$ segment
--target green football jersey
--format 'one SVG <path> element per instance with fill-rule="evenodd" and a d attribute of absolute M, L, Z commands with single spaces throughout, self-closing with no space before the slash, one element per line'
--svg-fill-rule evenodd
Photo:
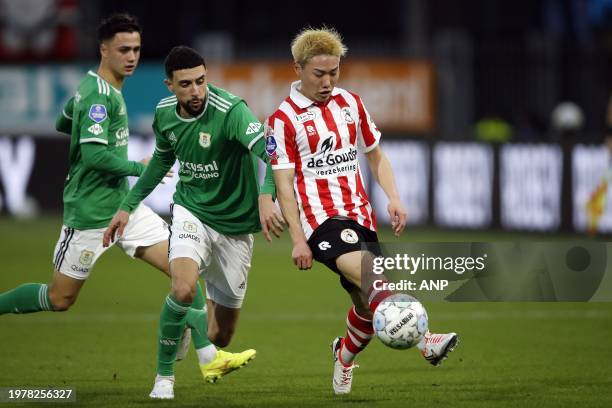
<path fill-rule="evenodd" d="M 80 84 L 74 97 L 69 100 L 60 115 L 64 117 L 64 121 L 58 119 L 57 129 L 62 131 L 67 119 L 71 117 L 72 123 L 69 159 L 70 163 L 69 173 L 65 181 L 63 198 L 64 204 L 64 225 L 80 230 L 106 227 L 129 190 L 126 176 L 118 176 L 86 167 L 83 162 L 80 145 L 87 143 L 96 143 L 105 145 L 108 151 L 119 158 L 127 161 L 127 149 L 129 134 L 126 104 L 120 91 L 90 70 Z"/>
<path fill-rule="evenodd" d="M 222 89 L 209 84 L 204 110 L 199 116 L 187 119 L 179 116 L 176 96 L 172 96 L 161 100 L 157 106 L 153 124 L 156 141 L 154 160 L 159 157 L 165 166 L 179 160 L 179 179 L 173 199 L 175 203 L 184 207 L 205 224 L 219 232 L 228 235 L 254 233 L 261 229 L 258 211 L 259 186 L 251 151 L 267 162 L 264 146 L 263 127 L 244 101 Z M 148 178 L 147 170 L 125 200 L 122 209 L 132 211 L 141 199 L 149 193 L 155 186 L 146 185 Z"/>

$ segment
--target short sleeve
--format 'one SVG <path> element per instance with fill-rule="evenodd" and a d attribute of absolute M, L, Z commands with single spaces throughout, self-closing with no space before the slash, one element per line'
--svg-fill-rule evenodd
<path fill-rule="evenodd" d="M 266 151 L 271 161 L 272 168 L 275 170 L 295 168 L 295 164 L 298 152 L 295 139 L 295 131 L 292 125 L 280 110 L 276 113 L 267 119 L 266 124 Z"/>
<path fill-rule="evenodd" d="M 173 150 L 172 146 L 167 138 L 160 129 L 159 124 L 159 114 L 156 112 L 152 126 L 155 137 L 156 142 L 155 151 L 159 153 L 165 153 L 169 152 Z"/>
<path fill-rule="evenodd" d="M 241 101 L 231 109 L 226 120 L 226 128 L 230 138 L 238 140 L 242 145 L 251 150 L 253 146 L 259 139 L 263 138 L 264 134 L 263 127 L 259 120 L 248 107 L 244 101 Z"/>
<path fill-rule="evenodd" d="M 78 105 L 79 117 L 79 129 L 80 143 L 98 143 L 108 145 L 108 141 L 109 129 L 111 120 L 109 116 L 111 111 L 110 98 L 105 95 L 97 93 L 93 93 L 79 101 Z"/>
<path fill-rule="evenodd" d="M 359 118 L 357 143 L 359 149 L 366 153 L 374 149 L 379 144 L 381 133 L 371 118 L 369 113 L 365 107 L 361 98 L 357 94 L 351 93 L 351 95 L 355 98 L 357 105 Z"/>

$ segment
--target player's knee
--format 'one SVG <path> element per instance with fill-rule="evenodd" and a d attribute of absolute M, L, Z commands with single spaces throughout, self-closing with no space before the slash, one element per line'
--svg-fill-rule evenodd
<path fill-rule="evenodd" d="M 182 282 L 173 282 L 172 292 L 175 299 L 181 302 L 186 303 L 191 303 L 195 296 L 195 287 L 191 287 L 189 284 Z"/>
<path fill-rule="evenodd" d="M 76 300 L 76 296 L 58 294 L 53 291 L 49 291 L 49 299 L 54 311 L 62 312 L 60 311 L 66 311 L 74 304 Z"/>

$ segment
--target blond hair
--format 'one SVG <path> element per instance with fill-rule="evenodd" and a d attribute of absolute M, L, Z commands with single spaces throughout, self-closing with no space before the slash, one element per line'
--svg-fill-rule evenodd
<path fill-rule="evenodd" d="M 340 34 L 333 28 L 323 26 L 320 28 L 314 28 L 308 27 L 301 31 L 293 40 L 291 46 L 291 51 L 295 62 L 303 66 L 312 58 L 318 55 L 330 55 L 339 57 L 343 57 L 347 53 L 347 48 L 343 42 Z"/>

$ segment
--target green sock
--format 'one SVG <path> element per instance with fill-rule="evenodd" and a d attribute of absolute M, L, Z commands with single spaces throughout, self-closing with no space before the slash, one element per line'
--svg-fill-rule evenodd
<path fill-rule="evenodd" d="M 54 311 L 49 298 L 47 284 L 32 283 L 28 283 L 15 288 L 7 292 L 0 294 L 0 314 L 11 313 L 22 314 L 43 311 Z"/>
<path fill-rule="evenodd" d="M 158 336 L 158 359 L 157 374 L 163 376 L 170 376 L 174 375 L 173 369 L 177 351 L 184 328 L 187 314 L 190 304 L 177 301 L 172 294 L 166 296 L 161 312 Z"/>
<path fill-rule="evenodd" d="M 207 314 L 204 310 L 191 307 L 187 313 L 186 319 L 186 323 L 192 330 L 192 339 L 196 350 L 207 346 L 212 344 L 207 336 Z"/>
<path fill-rule="evenodd" d="M 200 349 L 209 345 L 212 344 L 207 335 L 207 312 L 203 311 L 206 301 L 199 281 L 197 282 L 196 289 L 196 293 L 192 304 L 187 316 L 187 323 L 192 329 L 192 338 L 195 349 Z"/>

